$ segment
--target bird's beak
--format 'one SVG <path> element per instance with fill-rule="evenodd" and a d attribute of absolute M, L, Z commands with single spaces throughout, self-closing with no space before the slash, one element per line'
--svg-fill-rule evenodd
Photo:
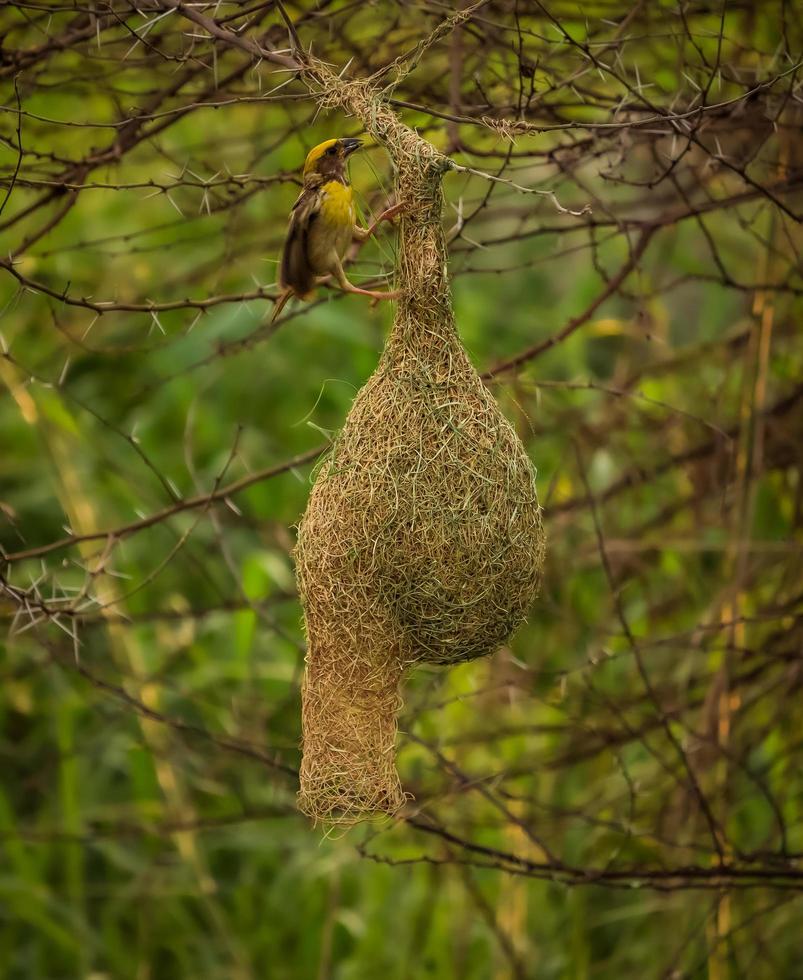
<path fill-rule="evenodd" d="M 352 138 L 346 138 L 341 141 L 343 146 L 344 156 L 347 157 L 357 150 L 362 146 L 362 142 L 360 139 Z"/>

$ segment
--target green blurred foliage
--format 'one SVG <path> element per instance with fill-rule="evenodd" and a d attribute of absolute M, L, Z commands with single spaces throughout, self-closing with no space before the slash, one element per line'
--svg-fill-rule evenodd
<path fill-rule="evenodd" d="M 295 780 L 273 765 L 297 766 L 304 641 L 291 564 L 292 538 L 315 472 L 308 463 L 258 481 L 219 504 L 185 510 L 142 530 L 15 561 L 3 571 L 9 587 L 0 705 L 0 964 L 9 980 L 236 978 L 563 978 L 799 976 L 799 915 L 790 889 L 666 890 L 596 881 L 596 871 L 712 866 L 717 854 L 669 735 L 682 745 L 728 839 L 728 858 L 795 862 L 803 849 L 798 714 L 801 605 L 801 323 L 800 228 L 760 197 L 675 223 L 667 215 L 684 200 L 601 177 L 616 146 L 562 174 L 542 152 L 563 145 L 561 133 L 520 136 L 513 144 L 464 126 L 475 149 L 501 154 L 487 163 L 466 149 L 456 160 L 494 172 L 514 144 L 513 181 L 554 190 L 564 205 L 615 219 L 597 230 L 536 197 L 465 174 L 446 175 L 447 227 L 491 197 L 451 247 L 455 310 L 463 341 L 481 371 L 547 338 L 591 304 L 630 254 L 615 218 L 638 213 L 664 225 L 631 278 L 569 338 L 492 385 L 537 466 L 551 544 L 542 595 L 523 630 L 496 657 L 445 672 L 421 669 L 409 679 L 400 724 L 400 770 L 420 814 L 478 847 L 512 852 L 538 864 L 548 850 L 589 877 L 570 886 L 560 874 L 516 875 L 488 856 L 399 821 L 324 836 L 294 812 Z M 393 310 L 328 290 L 271 329 L 265 298 L 157 312 L 93 311 L 20 286 L 2 269 L 0 545 L 20 553 L 76 532 L 111 531 L 325 444 L 376 364 Z M 321 139 L 360 127 L 299 97 L 244 102 L 285 78 L 223 50 L 181 94 L 219 107 L 196 107 L 91 176 L 64 218 L 15 258 L 22 276 L 77 299 L 138 305 L 273 291 L 279 249 L 305 151 Z M 19 80 L 26 160 L 3 219 L 37 201 L 59 160 L 75 161 L 114 140 L 126 112 L 169 83 L 172 68 L 115 32 L 108 44 L 65 50 Z M 437 24 L 435 13 L 366 6 L 348 14 L 348 46 L 308 19 L 303 34 L 339 63 L 377 44 L 380 64 Z M 664 2 L 649 14 L 655 36 L 628 44 L 627 57 L 664 103 L 694 91 L 676 62 L 676 39 L 655 29 L 679 9 Z M 725 17 L 726 58 L 766 69 L 781 42 L 775 9 L 761 16 L 738 3 Z M 373 147 L 351 166 L 362 211 L 377 214 L 393 186 L 385 152 Z M 578 63 L 550 26 L 530 10 L 528 44 L 555 60 L 533 74 L 545 91 Z M 515 47 L 505 46 L 476 71 L 489 100 L 510 102 Z M 561 10 L 561 24 L 579 38 L 628 6 L 602 3 Z M 447 52 L 437 46 L 399 97 L 420 104 L 446 70 Z M 350 266 L 355 281 L 393 268 L 394 235 L 387 231 Z M 42 18 L 31 6 L 32 24 L 14 10 L 0 12 L 14 46 L 41 44 Z M 699 59 L 716 60 L 720 12 L 694 10 Z M 690 164 L 688 195 L 716 200 L 743 187 L 725 173 L 707 183 Z M 644 691 L 616 602 L 643 651 L 668 724 Z M 443 148 L 449 138 L 444 120 L 408 108 L 403 118 Z M 646 183 L 653 160 L 642 144 L 626 149 L 624 172 Z M 0 255 L 17 250 L 43 219 L 38 212 L 4 235 Z M 14 169 L 12 114 L 4 115 L 0 163 L 7 180 Z M 182 52 L 187 38 L 168 20 L 153 32 L 167 51 Z M 49 620 L 18 592 L 73 611 Z M 599 120 L 583 99 L 565 110 L 572 122 Z M 784 132 L 769 139 L 761 166 L 774 168 Z M 599 554 L 595 513 L 605 534 L 613 583 Z M 716 98 L 738 98 L 744 89 L 726 78 Z M 793 284 L 775 292 L 744 286 L 774 280 Z M 616 84 L 603 78 L 599 90 L 615 105 Z M 768 314 L 772 327 L 764 361 L 760 345 Z M 512 18 L 509 5 L 492 5 L 489 16 Z M 353 5 L 327 5 L 333 22 Z M 709 237 L 732 282 L 722 281 Z"/>

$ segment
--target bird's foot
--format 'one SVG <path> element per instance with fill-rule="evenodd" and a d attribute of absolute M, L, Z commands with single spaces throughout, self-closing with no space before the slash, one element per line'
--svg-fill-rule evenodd
<path fill-rule="evenodd" d="M 404 212 L 406 208 L 405 202 L 399 202 L 381 213 L 373 222 L 367 231 L 367 238 L 374 234 L 378 226 L 384 221 L 391 221 L 400 214 Z"/>
<path fill-rule="evenodd" d="M 379 302 L 384 299 L 389 300 L 399 299 L 402 295 L 403 290 L 395 290 L 391 291 L 365 291 L 372 296 L 372 300 L 370 306 L 372 309 L 376 307 Z"/>

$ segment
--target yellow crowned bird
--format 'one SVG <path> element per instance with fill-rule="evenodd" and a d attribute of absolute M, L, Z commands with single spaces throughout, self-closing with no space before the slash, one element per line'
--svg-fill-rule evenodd
<path fill-rule="evenodd" d="M 375 300 L 399 298 L 399 291 L 380 291 L 363 289 L 353 285 L 347 278 L 342 265 L 343 258 L 353 240 L 364 241 L 372 235 L 381 221 L 392 218 L 402 209 L 400 204 L 383 212 L 369 228 L 362 228 L 357 223 L 352 189 L 346 173 L 346 161 L 350 155 L 361 147 L 362 141 L 354 138 L 335 138 L 326 140 L 312 149 L 306 157 L 303 173 L 303 190 L 293 206 L 280 265 L 279 285 L 283 290 L 276 303 L 272 319 L 275 320 L 290 297 L 295 295 L 306 302 L 314 297 L 316 285 L 333 276 L 344 291 L 371 297 Z"/>

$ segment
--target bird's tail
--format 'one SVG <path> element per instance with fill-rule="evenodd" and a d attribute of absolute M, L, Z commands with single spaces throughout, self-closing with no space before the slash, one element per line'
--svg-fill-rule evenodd
<path fill-rule="evenodd" d="M 315 287 L 304 292 L 300 292 L 292 287 L 286 287 L 275 302 L 274 310 L 271 319 L 271 324 L 277 319 L 284 307 L 290 298 L 295 295 L 302 300 L 308 302 L 314 298 L 316 294 Z"/>
<path fill-rule="evenodd" d="M 275 302 L 273 313 L 271 319 L 271 323 L 275 322 L 289 299 L 293 295 L 294 291 L 290 288 L 286 288 Z"/>

